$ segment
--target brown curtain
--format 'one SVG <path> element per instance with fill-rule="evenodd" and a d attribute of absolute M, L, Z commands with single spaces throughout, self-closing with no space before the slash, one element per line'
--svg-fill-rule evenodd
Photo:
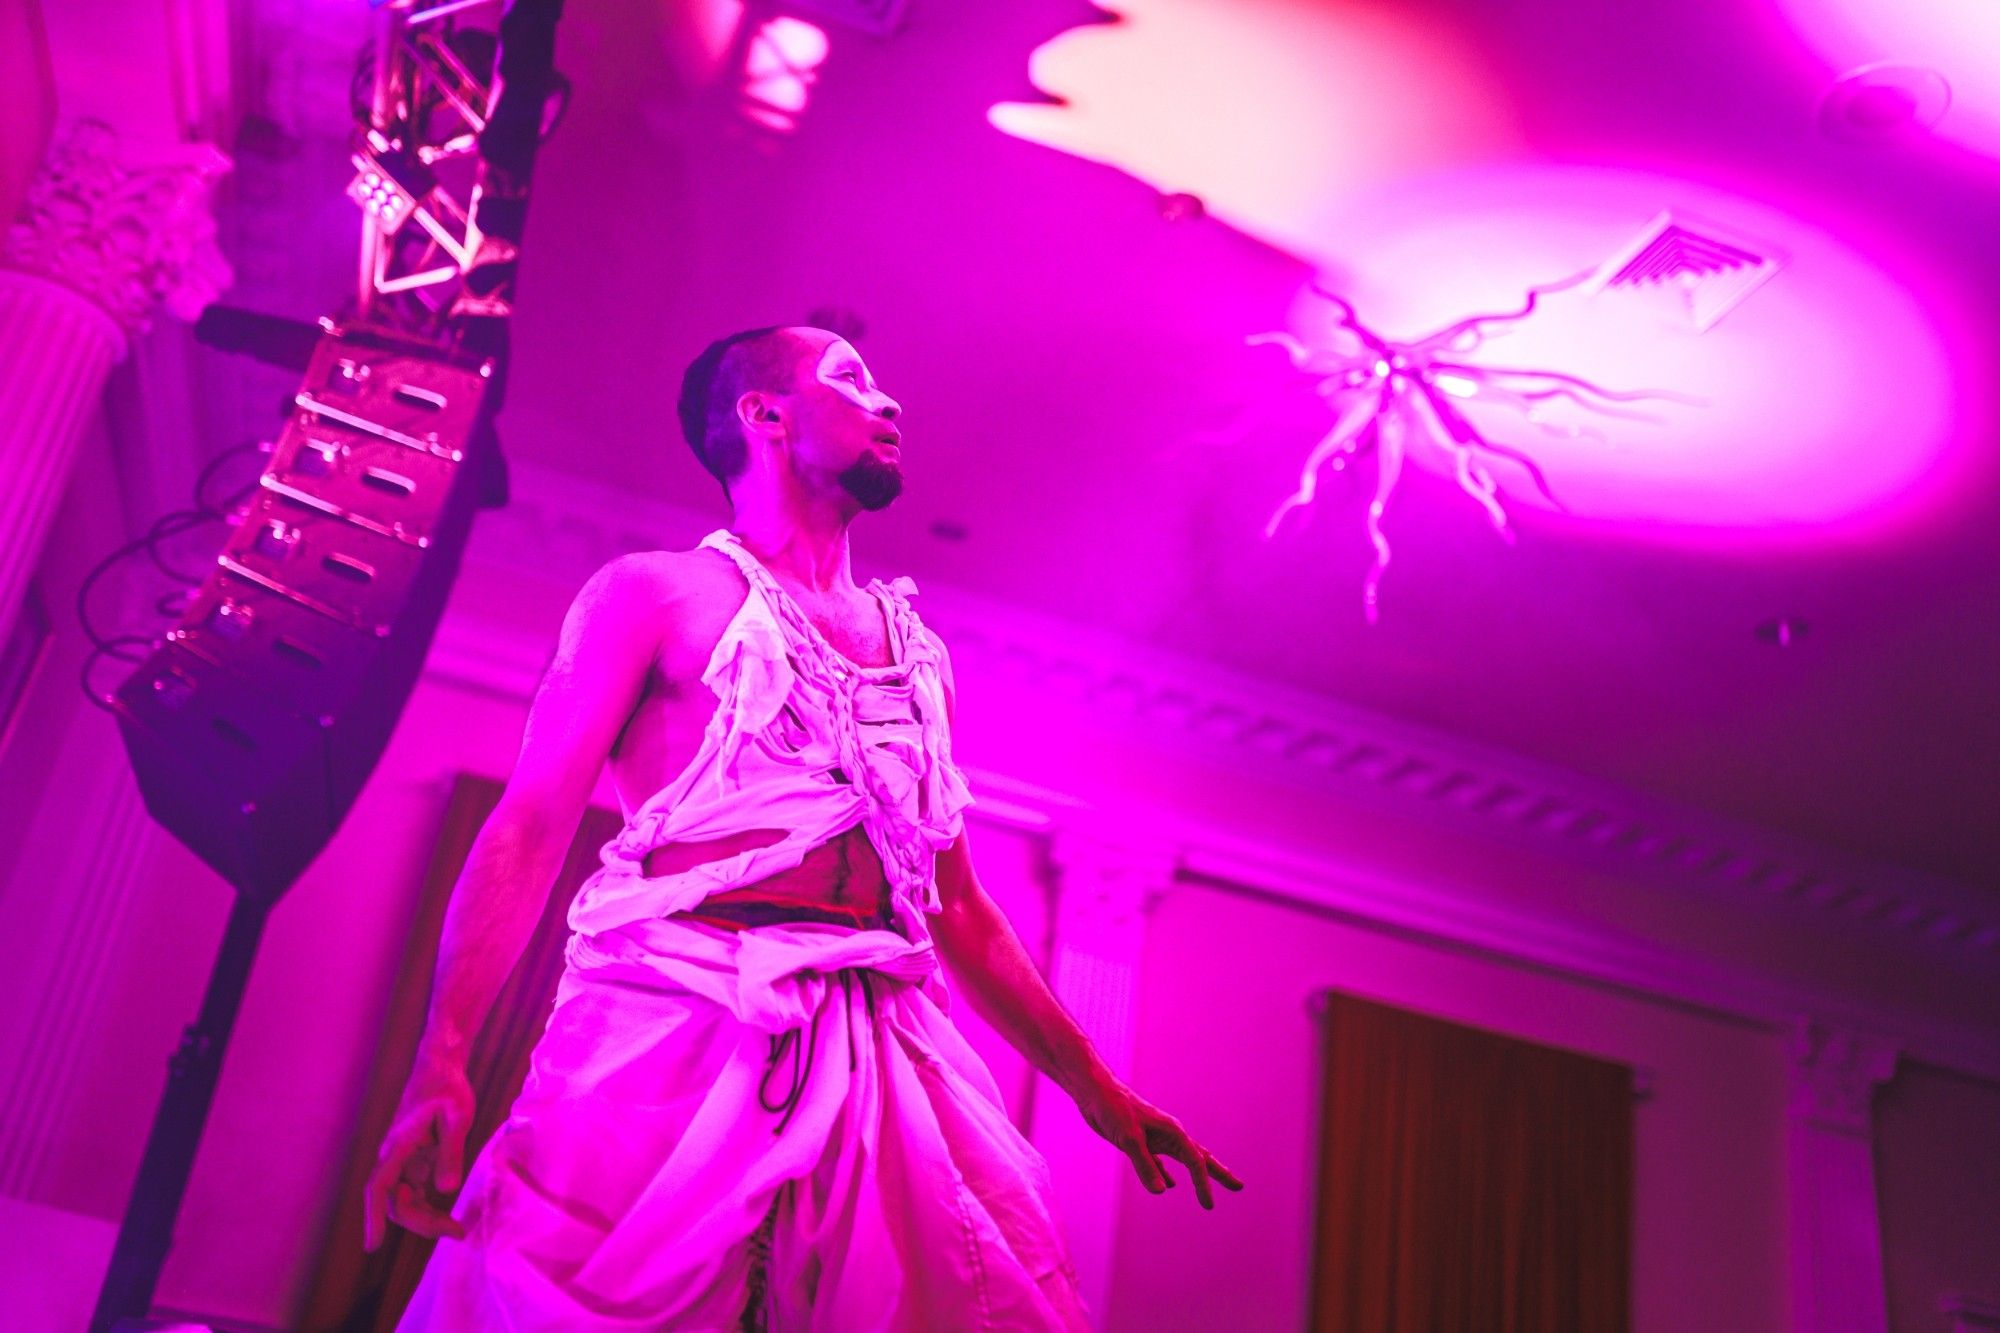
<path fill-rule="evenodd" d="M 501 783 L 462 774 L 455 783 L 401 964 L 334 1218 L 299 1328 L 316 1331 L 392 1330 L 420 1277 L 434 1243 L 393 1226 L 383 1246 L 371 1256 L 362 1251 L 362 1191 L 381 1138 L 393 1114 L 422 1031 L 445 904 L 477 832 L 498 801 Z M 613 812 L 594 807 L 586 812 L 535 931 L 472 1047 L 468 1074 L 477 1099 L 477 1114 L 468 1139 L 467 1164 L 497 1129 L 524 1081 L 530 1053 L 545 1024 L 562 968 L 568 903 L 597 863 L 597 849 L 618 831 L 621 819 Z"/>
<path fill-rule="evenodd" d="M 1324 1013 L 1322 1123 L 1312 1315 L 1314 1333 L 1619 1333 L 1628 1328 L 1634 1092 L 1630 1068 L 1332 993 Z"/>

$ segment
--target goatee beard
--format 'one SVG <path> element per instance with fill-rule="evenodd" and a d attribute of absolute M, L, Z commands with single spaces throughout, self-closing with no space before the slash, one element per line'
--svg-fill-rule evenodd
<path fill-rule="evenodd" d="M 899 496 L 903 486 L 903 477 L 898 467 L 872 455 L 865 455 L 835 476 L 839 485 L 854 498 L 864 511 L 873 512 L 885 508 Z"/>

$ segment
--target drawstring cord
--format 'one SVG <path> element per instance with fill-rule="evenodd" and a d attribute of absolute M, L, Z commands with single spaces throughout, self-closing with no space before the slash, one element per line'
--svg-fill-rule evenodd
<path fill-rule="evenodd" d="M 810 1072 L 816 1042 L 819 1014 L 815 1010 L 804 1041 L 800 1041 L 800 1029 L 794 1028 L 770 1038 L 769 1062 L 758 1088 L 759 1103 L 767 1111 L 782 1116 L 773 1134 L 782 1134 L 801 1099 Z M 769 1084 L 788 1048 L 792 1054 L 792 1083 L 784 1099 L 774 1106 L 769 1099 Z"/>
<path fill-rule="evenodd" d="M 821 1009 L 815 1009 L 801 1041 L 801 1029 L 794 1028 L 770 1037 L 767 1068 L 758 1086 L 759 1104 L 768 1112 L 781 1115 L 773 1135 L 782 1134 L 799 1105 L 809 1078 L 816 1048 Z M 843 1003 L 848 1021 L 846 1025 L 850 1074 L 857 1068 L 851 1010 L 854 978 L 858 975 L 871 1032 L 876 1016 L 870 973 L 864 969 L 846 968 L 836 973 L 843 990 Z M 770 1096 L 770 1083 L 787 1051 L 792 1055 L 790 1086 L 782 1100 L 773 1105 Z"/>
<path fill-rule="evenodd" d="M 852 969 L 842 969 L 838 974 L 842 983 L 844 1012 L 847 1019 L 846 1028 L 850 1075 L 857 1069 L 856 1056 L 854 1048 L 854 1025 L 852 1019 Z"/>
<path fill-rule="evenodd" d="M 844 994 L 844 1006 L 848 1014 L 847 1037 L 850 1074 L 857 1068 L 854 1047 L 854 1027 L 851 1016 L 852 1004 L 852 979 L 858 975 L 864 998 L 864 1005 L 871 1031 L 875 1020 L 875 1011 L 870 973 L 863 969 L 844 969 L 838 974 L 842 982 Z"/>

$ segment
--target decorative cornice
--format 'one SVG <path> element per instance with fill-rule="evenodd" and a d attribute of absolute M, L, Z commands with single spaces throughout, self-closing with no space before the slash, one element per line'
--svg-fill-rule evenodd
<path fill-rule="evenodd" d="M 190 321 L 230 283 L 231 272 L 215 241 L 215 222 L 209 207 L 211 186 L 232 167 L 229 158 L 210 144 L 178 144 L 145 161 L 126 151 L 113 128 L 96 120 L 74 122 L 57 140 L 29 189 L 25 205 L 0 242 L 0 265 L 73 289 L 109 315 L 127 336 L 145 330 L 159 307 Z"/>
<path fill-rule="evenodd" d="M 1057 882 L 1059 911 L 1064 927 L 1086 929 L 1093 934 L 1122 930 L 1140 924 L 1177 878 L 1181 860 L 1178 849 L 1153 845 L 1139 846 L 1112 843 L 1092 832 L 1058 825 L 1047 840 L 1047 857 Z"/>
<path fill-rule="evenodd" d="M 1111 644 L 1073 627 L 1029 624 L 1017 613 L 988 608 L 954 616 L 964 599 L 932 596 L 926 617 L 948 631 L 956 661 L 982 658 L 1036 690 L 1069 696 L 1098 716 L 1121 716 L 1147 737 L 1173 736 L 1212 755 L 1238 758 L 1329 795 L 1533 847 L 1580 864 L 1726 900 L 1767 899 L 1807 917 L 1844 921 L 1924 947 L 1986 960 L 2000 957 L 2000 914 L 1985 896 L 1961 885 L 1851 856 L 1399 722 L 1330 700 L 1247 680 L 1130 645 Z"/>

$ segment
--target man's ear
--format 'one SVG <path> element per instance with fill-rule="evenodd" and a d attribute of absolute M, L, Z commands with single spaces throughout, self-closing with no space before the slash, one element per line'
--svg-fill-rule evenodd
<path fill-rule="evenodd" d="M 775 438 L 782 434 L 784 427 L 784 409 L 775 396 L 761 391 L 752 390 L 739 396 L 735 406 L 737 420 L 746 437 L 753 433 L 769 438 Z"/>

